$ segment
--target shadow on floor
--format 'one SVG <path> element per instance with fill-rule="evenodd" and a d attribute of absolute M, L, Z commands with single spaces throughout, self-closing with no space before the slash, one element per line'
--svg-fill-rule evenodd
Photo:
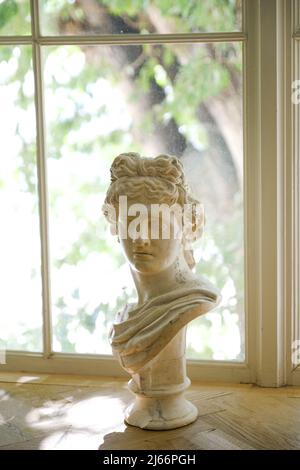
<path fill-rule="evenodd" d="M 22 384 L 10 383 L 0 383 L 0 450 L 43 449 L 78 449 L 97 450 L 103 441 L 105 435 L 109 432 L 123 430 L 123 411 L 130 399 L 130 394 L 126 390 L 122 391 L 124 398 L 120 397 L 120 389 L 112 388 L 109 382 L 101 386 L 48 385 L 33 383 Z"/>
<path fill-rule="evenodd" d="M 196 447 L 191 443 L 191 438 L 195 433 L 195 423 L 190 424 L 181 428 L 171 430 L 159 431 L 143 430 L 143 429 L 128 425 L 124 421 L 124 430 L 121 432 L 113 432 L 103 436 L 103 443 L 99 446 L 99 450 L 136 450 L 140 449 L 149 450 L 174 450 L 178 449 L 178 443 L 186 449 L 195 449 Z"/>

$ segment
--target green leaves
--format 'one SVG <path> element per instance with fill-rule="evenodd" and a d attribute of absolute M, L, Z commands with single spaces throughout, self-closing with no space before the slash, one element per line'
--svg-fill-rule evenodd
<path fill-rule="evenodd" d="M 14 0 L 6 0 L 0 4 L 0 30 L 7 23 L 12 20 L 15 15 L 17 15 L 18 11 L 18 6 L 16 1 Z"/>
<path fill-rule="evenodd" d="M 195 53 L 189 62 L 181 67 L 176 77 L 174 87 L 174 101 L 173 110 L 178 115 L 183 108 L 187 107 L 195 113 L 200 103 L 204 102 L 211 97 L 218 96 L 229 84 L 229 72 L 223 65 L 218 62 L 213 60 L 208 54 L 205 48 L 201 47 L 199 51 Z M 195 76 L 198 79 L 195 81 Z"/>
<path fill-rule="evenodd" d="M 201 30 L 210 31 L 229 31 L 236 30 L 237 26 L 236 11 L 236 2 L 231 0 L 225 0 L 201 1 L 193 0 L 193 8 L 191 8 L 189 16 L 187 19 L 192 30 L 194 30 L 198 27 L 201 32 Z"/>
<path fill-rule="evenodd" d="M 98 0 L 98 4 L 107 6 L 110 12 L 115 15 L 124 16 L 135 18 L 139 15 L 141 16 L 147 16 L 147 7 L 154 5 L 165 19 L 177 27 L 177 32 L 199 32 L 203 31 L 208 32 L 237 31 L 240 27 L 241 5 L 241 0 L 145 0 Z"/>
<path fill-rule="evenodd" d="M 105 4 L 114 15 L 121 15 L 126 14 L 129 16 L 135 16 L 141 12 L 148 4 L 148 0 L 98 0 L 98 4 Z"/>
<path fill-rule="evenodd" d="M 29 0 L 5 0 L 0 3 L 0 35 L 13 35 L 30 34 L 31 26 L 30 13 Z"/>

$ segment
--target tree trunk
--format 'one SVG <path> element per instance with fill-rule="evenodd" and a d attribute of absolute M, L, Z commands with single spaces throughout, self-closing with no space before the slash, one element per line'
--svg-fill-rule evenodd
<path fill-rule="evenodd" d="M 237 167 L 232 157 L 232 150 L 227 143 L 231 141 L 226 124 L 226 117 L 217 100 L 200 104 L 198 113 L 201 124 L 205 126 L 209 141 L 209 151 L 199 151 L 189 142 L 179 130 L 175 121 L 172 117 L 168 122 L 163 123 L 154 116 L 155 105 L 162 103 L 165 98 L 165 93 L 163 88 L 159 86 L 155 80 L 150 80 L 149 90 L 143 91 L 137 81 L 143 66 L 149 57 L 145 56 L 143 47 L 138 45 L 124 46 L 104 46 L 82 46 L 88 61 L 101 68 L 103 57 L 118 74 L 119 78 L 119 86 L 125 98 L 132 117 L 132 125 L 130 131 L 135 142 L 142 147 L 145 154 L 152 156 L 163 153 L 173 154 L 182 157 L 191 180 L 192 186 L 197 197 L 208 202 L 214 212 L 222 221 L 231 210 L 233 198 L 239 186 Z M 110 14 L 107 8 L 100 4 L 95 0 L 77 0 L 76 4 L 81 7 L 85 15 L 85 21 L 81 22 L 75 19 L 64 21 L 60 20 L 60 28 L 63 33 L 83 34 L 87 31 L 91 33 L 111 34 L 126 31 L 130 33 L 139 33 L 138 29 L 126 23 L 123 18 Z M 173 50 L 177 56 L 178 67 L 173 67 L 172 81 L 176 80 L 176 73 L 180 65 L 188 59 L 192 45 L 174 45 Z M 153 25 L 159 33 L 169 32 L 166 26 L 163 31 L 161 24 L 157 22 Z M 150 117 L 152 122 L 151 131 L 147 130 L 147 124 L 144 120 Z M 147 13 L 154 24 L 153 14 L 148 7 Z"/>

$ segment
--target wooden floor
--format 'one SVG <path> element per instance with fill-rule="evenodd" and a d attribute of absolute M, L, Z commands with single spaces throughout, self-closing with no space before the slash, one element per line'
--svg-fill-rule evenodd
<path fill-rule="evenodd" d="M 195 423 L 176 430 L 166 431 L 148 431 L 126 426 L 123 421 L 123 410 L 132 399 L 130 392 L 126 389 L 126 382 L 120 379 L 70 376 L 40 375 L 6 373 L 0 375 L 0 450 L 11 449 L 103 449 L 107 450 L 122 449 L 184 449 L 300 449 L 300 388 L 265 389 L 250 385 L 236 385 L 197 383 L 190 387 L 187 396 L 199 408 L 199 417 Z"/>

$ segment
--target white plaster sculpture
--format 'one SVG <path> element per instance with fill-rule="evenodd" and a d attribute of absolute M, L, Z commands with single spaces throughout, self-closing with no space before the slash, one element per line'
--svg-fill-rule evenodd
<path fill-rule="evenodd" d="M 219 292 L 204 278 L 191 271 L 195 264 L 190 242 L 201 235 L 204 222 L 203 210 L 197 213 L 198 201 L 192 198 L 185 182 L 183 168 L 179 159 L 166 155 L 161 155 L 155 158 L 145 158 L 135 153 L 128 153 L 117 156 L 111 167 L 111 183 L 106 196 L 103 211 L 118 237 L 129 264 L 138 295 L 137 304 L 127 304 L 117 316 L 110 332 L 110 344 L 122 367 L 132 376 L 128 387 L 135 395 L 135 402 L 126 409 L 125 418 L 127 423 L 144 429 L 163 430 L 181 427 L 194 421 L 198 414 L 197 408 L 184 398 L 184 392 L 190 384 L 186 371 L 185 347 L 186 327 L 190 321 L 214 308 L 220 301 Z M 183 212 L 174 212 L 174 217 L 163 219 L 164 215 L 163 211 L 153 214 L 152 209 L 163 203 L 165 208 L 178 207 L 182 210 L 187 207 L 192 210 L 190 218 L 183 219 Z M 171 232 L 166 237 L 164 230 L 167 221 Z M 126 200 L 126 210 L 119 205 Z M 151 231 L 155 224 L 159 229 Z"/>

